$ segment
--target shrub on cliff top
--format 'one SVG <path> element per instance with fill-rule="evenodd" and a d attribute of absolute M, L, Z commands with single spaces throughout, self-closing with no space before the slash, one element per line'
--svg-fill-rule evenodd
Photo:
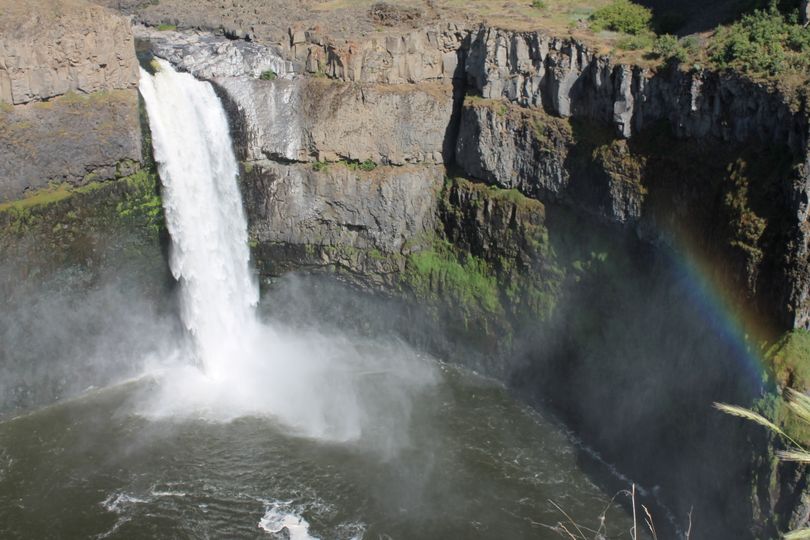
<path fill-rule="evenodd" d="M 594 31 L 609 30 L 634 35 L 642 34 L 649 31 L 652 14 L 651 10 L 643 6 L 634 3 L 630 0 L 615 0 L 610 4 L 596 11 L 590 16 L 590 26 Z"/>
<path fill-rule="evenodd" d="M 731 67 L 751 74 L 766 75 L 778 75 L 789 71 L 806 72 L 810 69 L 810 32 L 799 25 L 796 12 L 786 17 L 773 5 L 769 10 L 759 10 L 743 17 L 740 21 L 718 30 L 710 50 L 711 59 L 720 67 Z"/>
<path fill-rule="evenodd" d="M 679 40 L 675 35 L 665 34 L 657 37 L 653 46 L 653 55 L 666 61 L 673 60 L 680 62 L 686 62 L 691 55 L 697 54 L 700 47 L 699 42 L 692 36 L 687 37 Z"/>

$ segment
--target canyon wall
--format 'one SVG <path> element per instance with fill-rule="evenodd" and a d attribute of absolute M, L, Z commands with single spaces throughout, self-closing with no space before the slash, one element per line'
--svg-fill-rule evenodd
<path fill-rule="evenodd" d="M 157 177 L 152 168 L 148 131 L 143 129 L 137 87 L 139 71 L 130 21 L 115 12 L 80 0 L 0 0 L 0 253 L 0 305 L 0 418 L 76 395 L 94 385 L 102 386 L 137 373 L 149 342 L 168 328 L 171 318 L 161 318 L 157 313 L 171 304 L 170 278 L 165 262 L 166 240 Z"/>
<path fill-rule="evenodd" d="M 132 29 L 127 19 L 109 10 L 78 0 L 39 1 L 23 3 L 5 0 L 0 5 L 0 118 L 0 178 L 0 202 L 18 198 L 27 192 L 65 182 L 76 185 L 128 175 L 138 171 L 142 152 L 137 88 L 138 64 L 135 54 Z"/>
<path fill-rule="evenodd" d="M 706 278 L 725 294 L 728 305 L 767 327 L 767 339 L 808 324 L 807 210 L 808 122 L 800 108 L 762 86 L 730 74 L 617 65 L 578 42 L 544 35 L 442 24 L 333 41 L 317 29 L 273 28 L 276 44 L 238 40 L 208 34 L 138 27 L 139 50 L 163 57 L 213 85 L 227 107 L 238 156 L 253 258 L 265 283 L 289 271 L 326 272 L 363 290 L 404 299 L 409 320 L 401 332 L 442 356 L 502 379 L 536 405 L 553 409 L 609 462 L 649 488 L 646 496 L 671 508 L 674 523 L 682 525 L 690 505 L 698 505 L 699 533 L 712 538 L 764 537 L 802 520 L 800 500 L 805 478 L 800 470 L 775 471 L 764 457 L 772 443 L 709 409 L 713 399 L 749 404 L 762 395 L 761 373 L 746 371 L 739 339 L 711 325 L 726 316 L 700 296 L 689 266 L 706 260 Z M 135 51 L 126 21 L 102 9 L 65 1 L 53 9 L 79 10 L 81 24 L 125 25 L 111 43 L 75 22 L 79 55 L 63 56 L 76 70 L 60 71 L 63 55 L 17 58 L 22 38 L 3 34 L 0 77 L 9 80 L 0 115 L 0 198 L 12 200 L 2 208 L 3 242 L 28 267 L 14 270 L 24 277 L 45 267 L 115 264 L 121 254 L 157 255 L 162 227 L 154 177 L 139 169 L 150 160 L 142 156 Z M 134 230 L 148 233 L 140 242 L 107 243 L 102 228 L 122 237 Z M 37 50 L 74 42 L 46 33 Z M 231 38 L 256 35 L 239 25 L 225 31 Z M 39 240 L 61 230 L 47 250 Z M 209 25 L 203 2 L 198 26 Z M 149 12 L 171 11 L 171 1 Z M 70 17 L 54 28 L 72 28 Z"/>

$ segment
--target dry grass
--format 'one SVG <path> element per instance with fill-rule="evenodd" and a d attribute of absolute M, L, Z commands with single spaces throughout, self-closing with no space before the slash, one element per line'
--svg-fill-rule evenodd
<path fill-rule="evenodd" d="M 780 436 L 787 437 L 787 435 L 775 424 L 763 416 L 755 412 L 745 408 L 737 406 L 721 403 L 715 403 L 714 407 L 724 413 L 734 416 L 746 419 L 767 428 Z"/>
<path fill-rule="evenodd" d="M 619 61 L 651 66 L 656 63 L 646 58 L 643 51 L 624 51 L 616 48 L 616 43 L 623 35 L 612 32 L 593 32 L 588 27 L 587 20 L 594 11 L 609 4 L 612 0 L 544 0 L 545 8 L 532 7 L 532 0 L 516 1 L 490 0 L 434 0 L 435 14 L 440 20 L 465 21 L 475 23 L 483 22 L 490 26 L 517 31 L 543 31 L 556 36 L 569 36 L 587 44 L 600 54 L 611 54 Z M 324 13 L 352 12 L 362 17 L 377 0 L 329 0 L 314 3 L 311 8 L 313 12 Z M 423 0 L 403 0 L 395 3 L 404 7 L 426 8 Z"/>
<path fill-rule="evenodd" d="M 552 500 L 548 501 L 565 519 L 552 526 L 546 525 L 549 529 L 554 531 L 562 537 L 571 540 L 604 540 L 607 536 L 607 512 L 616 505 L 616 500 L 620 497 L 627 496 L 630 500 L 632 511 L 633 525 L 629 532 L 629 540 L 638 540 L 639 536 L 638 525 L 639 506 L 644 515 L 644 523 L 653 540 L 658 540 L 657 532 L 651 512 L 644 504 L 637 505 L 636 496 L 636 485 L 632 484 L 631 489 L 618 492 L 613 496 L 599 517 L 599 525 L 596 529 L 590 528 L 576 522 L 565 510 Z M 684 540 L 690 540 L 692 525 L 692 513 L 690 509 L 688 516 L 688 528 L 684 535 Z"/>
<path fill-rule="evenodd" d="M 715 408 L 725 413 L 748 420 L 765 427 L 787 441 L 792 447 L 787 450 L 777 452 L 777 457 L 782 460 L 803 464 L 810 464 L 810 453 L 805 445 L 799 443 L 771 421 L 759 414 L 746 408 L 720 403 L 714 403 Z M 810 397 L 787 387 L 782 395 L 787 403 L 788 408 L 803 422 L 810 425 Z M 782 537 L 786 540 L 793 540 L 810 539 L 810 528 L 806 528 L 788 532 Z"/>

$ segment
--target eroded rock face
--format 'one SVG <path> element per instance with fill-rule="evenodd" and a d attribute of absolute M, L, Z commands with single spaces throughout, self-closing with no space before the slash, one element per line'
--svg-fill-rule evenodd
<path fill-rule="evenodd" d="M 468 35 L 464 28 L 452 23 L 405 32 L 354 40 L 328 41 L 315 31 L 290 31 L 289 54 L 294 60 L 304 63 L 310 73 L 321 73 L 340 80 L 370 83 L 402 84 L 451 79 L 460 75 L 459 51 Z"/>
<path fill-rule="evenodd" d="M 136 26 L 135 31 L 136 38 L 149 41 L 149 47 L 154 55 L 166 59 L 179 69 L 190 73 L 198 78 L 209 79 L 231 77 L 259 78 L 264 74 L 272 73 L 271 77 L 288 77 L 302 70 L 302 67 L 286 60 L 272 47 L 242 40 L 233 40 L 207 33 L 167 31 L 162 31 L 142 26 Z"/>
<path fill-rule="evenodd" d="M 453 112 L 453 97 L 451 88 L 447 85 L 391 86 L 359 86 L 316 81 L 309 81 L 302 90 L 303 108 L 310 154 L 321 160 L 345 159 L 399 165 L 410 163 L 442 163 Z"/>
<path fill-rule="evenodd" d="M 75 185 L 129 175 L 139 168 L 142 154 L 137 86 L 138 66 L 130 24 L 127 19 L 107 9 L 79 0 L 38 0 L 27 2 L 0 0 L 0 108 L 0 201 L 18 198 L 31 190 L 65 182 Z"/>
<path fill-rule="evenodd" d="M 19 2 L 15 0 L 1 0 L 0 11 L 4 14 L 0 20 L 0 102 L 19 104 L 48 99 L 72 91 L 83 93 L 133 88 L 138 84 L 138 64 L 134 53 L 133 36 L 129 20 L 109 10 L 78 0 L 35 0 L 31 2 Z"/>
<path fill-rule="evenodd" d="M 348 84 L 337 81 L 309 78 L 292 81 L 282 80 L 268 81 L 228 78 L 213 81 L 223 91 L 231 109 L 240 153 L 245 160 L 276 159 L 292 161 L 372 161 L 378 164 L 443 163 L 445 154 L 453 148 L 448 133 L 453 114 L 453 93 L 449 85 L 389 86 Z"/>
<path fill-rule="evenodd" d="M 133 89 L 93 94 L 89 96 L 66 96 L 43 103 L 34 103 L 0 109 L 0 201 L 20 198 L 28 191 L 65 182 L 76 185 L 132 174 L 139 168 L 142 155 L 141 135 L 137 91 Z"/>
<path fill-rule="evenodd" d="M 438 194 L 444 179 L 443 168 L 432 166 L 385 167 L 369 172 L 355 170 L 342 164 L 334 164 L 317 171 L 307 164 L 286 165 L 272 162 L 252 164 L 243 186 L 252 239 L 258 243 L 260 271 L 265 274 L 279 275 L 292 269 L 323 267 L 339 268 L 357 276 L 363 283 L 375 285 L 386 283 L 390 276 L 403 270 L 404 260 L 397 257 L 419 247 L 414 241 L 431 236 L 436 226 Z"/>
<path fill-rule="evenodd" d="M 485 98 L 503 98 L 526 106 L 543 107 L 554 115 L 584 117 L 614 125 L 618 135 L 628 138 L 661 120 L 667 120 L 678 135 L 685 138 L 714 138 L 731 142 L 757 141 L 789 145 L 795 152 L 805 152 L 807 148 L 807 122 L 803 115 L 793 112 L 783 96 L 768 91 L 764 86 L 736 76 L 703 71 L 689 72 L 669 68 L 659 72 L 614 63 L 608 56 L 601 56 L 577 41 L 551 37 L 539 32 L 512 32 L 482 26 L 472 37 L 465 63 L 466 76 L 473 89 Z"/>
<path fill-rule="evenodd" d="M 779 320 L 790 327 L 810 326 L 810 235 L 807 224 L 810 213 L 810 130 L 805 112 L 795 110 L 785 97 L 743 77 L 706 71 L 686 72 L 673 67 L 657 72 L 613 63 L 609 57 L 600 56 L 576 41 L 549 37 L 537 32 L 513 32 L 483 27 L 472 35 L 464 66 L 468 85 L 484 98 L 509 100 L 529 109 L 543 109 L 557 116 L 592 121 L 612 127 L 615 137 L 643 139 L 663 125 L 678 138 L 698 145 L 767 146 L 777 152 L 788 151 L 794 171 L 785 173 L 772 187 L 782 205 L 779 214 L 788 220 L 779 226 L 787 238 L 782 240 L 783 251 L 773 255 L 783 269 L 775 302 L 781 306 Z M 459 158 L 468 174 L 520 188 L 533 196 L 556 195 L 566 184 L 565 173 L 558 164 L 563 157 L 557 152 L 542 153 L 538 139 L 527 141 L 527 131 L 489 115 L 467 110 L 462 116 L 462 130 L 457 146 Z M 640 191 L 621 181 L 623 171 L 605 171 L 612 184 L 598 205 L 601 214 L 614 221 L 633 223 L 640 217 Z M 584 184 L 594 175 L 571 174 L 571 179 Z M 591 209 L 587 191 L 576 191 L 584 197 L 576 201 Z M 688 207 L 670 204 L 673 216 Z"/>

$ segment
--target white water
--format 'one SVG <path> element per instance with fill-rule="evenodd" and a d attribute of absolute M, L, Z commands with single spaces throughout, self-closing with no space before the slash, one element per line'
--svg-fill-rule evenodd
<path fill-rule="evenodd" d="M 230 359 L 239 355 L 252 334 L 255 320 L 254 308 L 259 298 L 258 286 L 250 269 L 246 221 L 237 184 L 238 166 L 232 148 L 226 115 L 211 85 L 198 81 L 188 74 L 175 72 L 167 61 L 157 60 L 160 69 L 154 78 L 142 71 L 140 89 L 148 108 L 155 156 L 163 186 L 163 196 L 167 226 L 172 239 L 170 265 L 173 275 L 181 284 L 182 320 L 193 336 L 200 362 L 204 370 L 214 378 L 226 370 Z"/>
<path fill-rule="evenodd" d="M 153 144 L 162 184 L 165 215 L 172 240 L 171 269 L 180 284 L 182 306 L 181 317 L 190 334 L 193 353 L 178 349 L 179 362 L 163 372 L 156 395 L 145 396 L 138 412 L 150 416 L 192 416 L 224 421 L 247 415 L 269 416 L 305 436 L 343 441 L 362 440 L 389 455 L 406 444 L 412 399 L 418 391 L 436 382 L 436 368 L 400 343 L 363 340 L 314 330 L 304 331 L 268 326 L 257 318 L 258 287 L 250 266 L 246 221 L 237 184 L 238 167 L 232 148 L 226 115 L 210 84 L 173 70 L 168 62 L 158 61 L 159 71 L 153 76 L 142 70 L 140 87 L 149 115 Z"/>

